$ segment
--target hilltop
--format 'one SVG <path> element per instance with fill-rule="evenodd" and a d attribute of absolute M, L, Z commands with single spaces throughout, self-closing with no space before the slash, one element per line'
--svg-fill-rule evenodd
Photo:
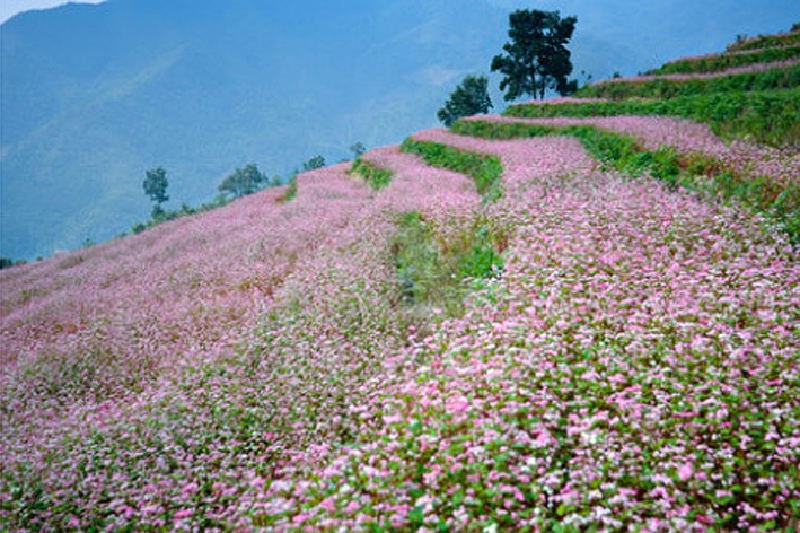
<path fill-rule="evenodd" d="M 358 160 L 299 174 L 294 187 L 274 187 L 205 213 L 173 220 L 135 235 L 0 272 L 2 311 L 0 331 L 0 459 L 0 525 L 10 530 L 139 530 L 574 531 L 796 530 L 800 525 L 800 186 L 798 49 L 794 31 L 731 44 L 731 50 L 669 62 L 646 76 L 605 80 L 564 99 L 515 104 L 503 114 L 469 117 L 446 129 L 419 130 L 399 145 L 370 150 Z"/>

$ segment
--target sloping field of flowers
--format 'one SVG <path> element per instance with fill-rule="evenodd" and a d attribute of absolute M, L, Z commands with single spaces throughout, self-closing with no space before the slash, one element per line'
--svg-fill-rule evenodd
<path fill-rule="evenodd" d="M 800 251 L 750 213 L 667 188 L 652 178 L 605 172 L 575 138 L 559 136 L 487 141 L 433 128 L 411 138 L 499 158 L 504 168 L 499 192 L 483 199 L 467 176 L 431 166 L 394 146 L 364 153 L 361 163 L 381 176 L 374 190 L 343 164 L 299 175 L 295 197 L 288 202 L 284 188 L 254 194 L 216 211 L 179 219 L 131 237 L 0 272 L 0 531 L 592 531 L 797 531 L 800 527 Z M 590 124 L 635 137 L 648 149 L 664 145 L 713 157 L 746 173 L 768 176 L 787 187 L 798 186 L 798 153 L 721 141 L 706 125 L 660 117 L 611 116 L 531 120 L 547 124 Z M 411 220 L 426 232 L 418 248 L 436 257 L 497 231 L 506 241 L 492 277 L 464 279 L 461 305 L 445 309 L 426 301 L 408 301 L 405 285 L 420 277 L 400 277 L 403 222 Z M 479 120 L 530 121 L 513 117 L 483 116 Z M 590 99 L 560 99 L 567 106 Z"/>
<path fill-rule="evenodd" d="M 582 149 L 579 141 L 567 138 L 528 139 L 507 141 L 501 140 L 485 140 L 453 134 L 444 129 L 431 129 L 415 133 L 412 137 L 414 140 L 438 142 L 464 150 L 503 156 L 502 160 L 504 169 L 503 180 L 507 187 L 517 186 L 518 182 L 529 183 L 533 178 L 542 181 L 546 178 L 559 177 L 574 173 L 585 173 L 596 164 Z M 532 168 L 531 159 L 540 152 L 546 153 L 548 157 L 537 158 L 537 165 Z"/>
<path fill-rule="evenodd" d="M 14 372 L 22 385 L 74 389 L 90 397 L 113 396 L 144 383 L 116 383 L 115 379 L 127 379 L 132 373 L 143 382 L 176 364 L 176 354 L 213 352 L 236 342 L 240 327 L 245 327 L 270 305 L 272 292 L 293 269 L 298 257 L 307 255 L 323 244 L 330 232 L 347 225 L 369 194 L 356 183 L 326 179 L 328 170 L 304 178 L 323 185 L 308 188 L 307 196 L 292 204 L 278 204 L 279 191 L 271 191 L 243 199 L 229 210 L 221 209 L 196 217 L 180 219 L 148 232 L 26 266 L 2 272 L 2 318 L 0 350 L 4 380 L 8 371 Z"/>
<path fill-rule="evenodd" d="M 4 304 L 4 335 L 19 344 L 4 343 L 3 411 L 0 522 L 6 530 L 172 529 L 361 530 L 577 530 L 591 526 L 608 530 L 701 531 L 712 529 L 791 529 L 800 523 L 800 259 L 779 235 L 766 233 L 745 213 L 704 203 L 687 194 L 670 192 L 653 180 L 600 173 L 576 139 L 559 137 L 490 142 L 430 129 L 413 137 L 501 157 L 505 193 L 495 202 L 483 204 L 466 176 L 424 166 L 420 159 L 387 146 L 364 154 L 368 163 L 394 172 L 389 186 L 375 193 L 340 165 L 300 176 L 296 201 L 275 204 L 281 191 L 272 191 L 114 243 L 17 270 L 2 280 L 31 299 Z M 506 228 L 511 236 L 502 277 L 475 284 L 462 316 L 446 317 L 433 308 L 425 325 L 404 311 L 391 258 L 397 214 L 415 210 L 431 223 L 444 246 L 478 215 Z M 46 386 L 35 360 L 82 362 L 82 332 L 131 312 L 122 330 L 136 327 L 135 317 L 172 317 L 137 336 L 103 329 L 113 368 L 94 374 L 122 381 L 99 392 L 73 375 L 87 389 L 66 394 Z M 44 335 L 34 329 L 50 322 L 61 305 L 75 319 L 72 333 Z M 158 356 L 136 386 L 124 382 L 124 374 L 150 353 Z M 219 302 L 236 302 L 240 312 L 214 313 Z M 69 258 L 73 269 L 88 268 L 83 276 L 66 276 Z M 193 314 L 176 311 L 189 300 L 199 307 Z M 37 353 L 22 338 L 45 339 Z M 113 260 L 127 266 L 112 282 Z M 151 282 L 127 285 L 137 273 Z M 35 303 L 56 293 L 52 304 Z"/>
<path fill-rule="evenodd" d="M 668 146 L 685 153 L 697 152 L 721 160 L 726 166 L 753 176 L 765 176 L 785 186 L 800 186 L 800 153 L 796 150 L 783 150 L 740 141 L 724 142 L 712 132 L 708 125 L 687 120 L 667 117 L 622 115 L 585 118 L 559 117 L 534 119 L 495 115 L 483 115 L 467 118 L 467 120 L 486 120 L 502 122 L 518 122 L 558 126 L 590 124 L 624 135 L 633 135 L 647 150 L 654 150 L 662 146 Z"/>
<path fill-rule="evenodd" d="M 407 343 L 402 317 L 394 311 L 395 278 L 386 255 L 396 209 L 417 209 L 439 226 L 441 234 L 470 216 L 479 200 L 468 178 L 434 168 L 411 176 L 401 173 L 378 198 L 340 165 L 300 176 L 296 201 L 276 205 L 281 190 L 252 196 L 227 208 L 161 227 L 138 236 L 84 251 L 80 265 L 95 263 L 81 278 L 64 276 L 51 290 L 59 294 L 57 304 L 4 303 L 4 327 L 9 339 L 43 325 L 77 318 L 82 310 L 91 310 L 90 319 L 104 324 L 121 315 L 129 320 L 116 331 L 79 330 L 50 339 L 35 353 L 5 342 L 1 406 L 3 414 L 2 451 L 4 468 L 0 482 L 0 524 L 28 529 L 92 528 L 100 525 L 166 527 L 197 512 L 206 526 L 252 524 L 256 508 L 240 511 L 255 473 L 277 466 L 268 462 L 264 443 L 273 440 L 299 446 L 322 443 L 358 428 L 346 414 L 382 359 Z M 106 281 L 120 255 L 147 274 L 153 285 Z M 50 281 L 23 267 L 4 280 L 4 288 L 26 275 L 28 287 Z M 109 353 L 96 361 L 80 341 L 85 335 Z M 220 292 L 245 310 L 216 312 Z M 125 329 L 138 327 L 136 318 L 153 321 L 144 333 L 127 335 Z M 63 268 L 58 258 L 32 267 Z M 141 359 L 149 357 L 146 375 L 136 374 Z M 174 280 L 180 276 L 195 276 L 182 286 Z M 212 503 L 203 503 L 212 491 L 217 496 Z M 407 166 L 411 156 L 398 156 Z"/>
<path fill-rule="evenodd" d="M 498 142 L 459 138 L 435 129 L 415 135 L 418 140 L 433 140 L 500 156 L 512 167 L 503 199 L 488 208 L 492 215 L 516 228 L 503 279 L 474 294 L 463 317 L 444 321 L 439 331 L 384 359 L 385 370 L 372 378 L 368 400 L 354 408 L 364 426 L 346 446 L 292 450 L 292 460 L 263 481 L 264 524 L 280 529 L 305 528 L 467 530 L 577 530 L 590 524 L 603 529 L 688 530 L 795 527 L 800 519 L 800 401 L 797 396 L 800 373 L 800 270 L 795 252 L 776 236 L 765 235 L 754 221 L 736 210 L 720 210 L 645 179 L 628 182 L 587 169 L 579 145 L 555 139 Z"/>

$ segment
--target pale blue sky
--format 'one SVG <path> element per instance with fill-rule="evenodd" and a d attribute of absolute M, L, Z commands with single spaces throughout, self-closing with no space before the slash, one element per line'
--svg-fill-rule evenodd
<path fill-rule="evenodd" d="M 0 23 L 5 22 L 7 19 L 20 12 L 35 9 L 43 9 L 55 7 L 67 3 L 65 0 L 3 0 L 0 4 Z M 80 3 L 99 3 L 105 0 L 80 0 Z"/>

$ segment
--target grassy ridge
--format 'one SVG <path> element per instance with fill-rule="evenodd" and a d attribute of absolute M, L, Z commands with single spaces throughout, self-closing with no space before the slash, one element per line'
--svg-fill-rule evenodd
<path fill-rule="evenodd" d="M 584 117 L 633 114 L 638 115 L 665 115 L 685 118 L 709 124 L 715 133 L 726 138 L 749 138 L 771 146 L 800 145 L 800 88 L 771 91 L 757 91 L 749 92 L 737 91 L 715 94 L 702 94 L 680 97 L 659 101 L 639 101 L 570 103 L 560 104 L 520 104 L 508 107 L 506 115 L 524 117 L 550 117 L 561 116 Z"/>
<path fill-rule="evenodd" d="M 475 183 L 477 192 L 488 201 L 494 201 L 502 195 L 501 184 L 501 176 L 503 169 L 501 162 L 497 157 L 465 151 L 438 143 L 426 141 L 419 141 L 409 138 L 404 141 L 401 146 L 402 151 L 422 156 L 428 164 L 449 169 L 472 177 Z"/>
<path fill-rule="evenodd" d="M 664 64 L 659 68 L 645 73 L 652 75 L 705 72 L 715 72 L 737 67 L 761 63 L 787 60 L 800 57 L 800 46 L 791 46 L 782 48 L 770 48 L 743 54 L 722 54 L 674 61 Z"/>
<path fill-rule="evenodd" d="M 450 128 L 456 133 L 490 139 L 505 139 L 535 137 L 551 135 L 568 135 L 578 138 L 592 156 L 602 161 L 604 165 L 625 173 L 638 174 L 647 171 L 654 177 L 665 182 L 673 189 L 680 185 L 692 190 L 710 192 L 726 200 L 734 199 L 777 222 L 793 243 L 800 243 L 800 187 L 794 186 L 785 187 L 768 178 L 747 176 L 725 165 L 722 161 L 696 153 L 682 154 L 670 148 L 660 148 L 656 150 L 646 150 L 640 147 L 633 138 L 602 130 L 590 125 L 570 126 L 563 127 L 520 123 L 505 123 L 482 121 L 458 121 Z"/>
<path fill-rule="evenodd" d="M 692 96 L 709 93 L 739 91 L 762 91 L 774 89 L 788 89 L 800 86 L 800 64 L 784 68 L 776 68 L 758 72 L 750 72 L 715 78 L 700 78 L 684 80 L 668 79 L 652 79 L 621 81 L 611 81 L 581 88 L 574 96 L 585 97 L 599 97 L 617 100 L 634 97 L 649 98 L 672 98 L 684 96 Z"/>
<path fill-rule="evenodd" d="M 743 51 L 791 45 L 800 43 L 800 31 L 795 31 L 790 33 L 770 35 L 762 35 L 752 38 L 732 43 L 727 47 L 728 51 Z"/>

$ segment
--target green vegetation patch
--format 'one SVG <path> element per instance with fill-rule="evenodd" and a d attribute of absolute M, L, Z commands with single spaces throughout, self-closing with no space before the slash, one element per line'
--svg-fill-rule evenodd
<path fill-rule="evenodd" d="M 528 117 L 549 117 L 562 116 L 585 117 L 632 114 L 639 115 L 664 115 L 681 117 L 709 124 L 716 134 L 726 138 L 749 138 L 768 145 L 777 146 L 800 146 L 800 87 L 784 90 L 743 92 L 739 91 L 678 97 L 662 101 L 630 100 L 618 102 L 597 102 L 550 104 L 520 104 L 509 107 L 504 114 L 511 116 Z"/>
<path fill-rule="evenodd" d="M 787 67 L 776 68 L 758 72 L 750 72 L 715 78 L 698 78 L 685 80 L 664 78 L 644 80 L 612 81 L 583 87 L 574 95 L 580 97 L 593 97 L 606 98 L 617 101 L 628 98 L 671 98 L 734 91 L 760 91 L 800 87 L 800 64 Z"/>
<path fill-rule="evenodd" d="M 781 48 L 772 48 L 760 50 L 755 50 L 750 53 L 739 53 L 735 54 L 725 53 L 698 58 L 678 60 L 664 64 L 659 68 L 645 73 L 651 75 L 705 72 L 715 72 L 758 63 L 764 63 L 794 59 L 800 57 L 800 46 L 794 45 Z"/>
<path fill-rule="evenodd" d="M 495 156 L 466 151 L 435 142 L 425 141 L 417 141 L 410 138 L 404 141 L 401 146 L 402 151 L 422 156 L 429 165 L 446 168 L 470 176 L 474 180 L 477 192 L 487 201 L 494 201 L 502 197 L 502 187 L 501 178 L 503 169 L 500 159 Z"/>
<path fill-rule="evenodd" d="M 794 31 L 790 33 L 769 35 L 760 35 L 756 37 L 742 39 L 727 46 L 728 51 L 741 51 L 767 48 L 771 48 L 796 44 L 800 44 L 800 32 Z"/>
<path fill-rule="evenodd" d="M 160 205 L 154 206 L 151 212 L 151 218 L 144 223 L 138 222 L 131 226 L 131 234 L 138 234 L 146 230 L 159 225 L 165 222 L 223 207 L 231 202 L 223 195 L 219 195 L 210 202 L 205 202 L 199 207 L 192 207 L 185 203 L 181 205 L 180 209 L 173 210 L 160 208 Z"/>
<path fill-rule="evenodd" d="M 298 191 L 297 175 L 295 173 L 288 182 L 288 186 L 284 194 L 281 199 L 281 202 L 288 202 L 293 200 L 296 198 Z"/>
<path fill-rule="evenodd" d="M 662 147 L 656 150 L 645 150 L 631 137 L 603 130 L 591 125 L 565 126 L 555 126 L 519 123 L 506 123 L 482 121 L 458 121 L 450 128 L 456 133 L 490 139 L 504 139 L 534 137 L 550 135 L 568 135 L 579 139 L 587 151 L 607 168 L 634 175 L 639 175 L 647 171 L 655 178 L 664 182 L 672 189 L 682 186 L 688 189 L 710 193 L 725 200 L 735 200 L 775 221 L 794 243 L 800 243 L 800 186 L 786 186 L 762 176 L 749 176 L 728 167 L 721 161 L 696 152 L 684 154 L 668 147 Z"/>
<path fill-rule="evenodd" d="M 358 157 L 353 163 L 350 172 L 361 176 L 372 189 L 376 190 L 380 190 L 386 187 L 391 182 L 394 173 L 391 170 L 380 167 Z"/>
<path fill-rule="evenodd" d="M 458 316 L 463 311 L 463 299 L 469 287 L 466 281 L 479 282 L 498 277 L 503 269 L 502 253 L 508 247 L 508 232 L 486 217 L 479 216 L 463 227 L 447 231 L 441 231 L 416 210 L 399 214 L 397 225 L 397 232 L 390 245 L 391 254 L 398 277 L 401 304 L 415 312 L 419 311 L 424 315 L 429 314 L 431 309 L 439 309 L 446 316 Z"/>

